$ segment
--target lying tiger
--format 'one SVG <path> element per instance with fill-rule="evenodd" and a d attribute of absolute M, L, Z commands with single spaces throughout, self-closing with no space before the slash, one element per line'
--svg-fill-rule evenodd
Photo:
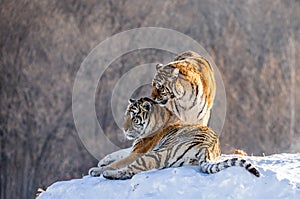
<path fill-rule="evenodd" d="M 152 99 L 163 105 L 167 105 L 170 110 L 179 117 L 182 122 L 189 124 L 198 124 L 204 126 L 208 126 L 208 124 L 215 96 L 216 86 L 214 74 L 214 70 L 208 60 L 194 52 L 190 51 L 187 51 L 176 57 L 174 61 L 165 65 L 159 64 L 156 67 L 156 73 L 152 83 Z"/>
<path fill-rule="evenodd" d="M 217 134 L 209 128 L 205 126 L 182 124 L 174 114 L 166 108 L 161 106 L 156 102 L 148 98 L 142 98 L 138 100 L 131 99 L 125 114 L 124 131 L 127 138 L 134 140 L 132 151 L 126 158 L 120 155 L 121 159 L 111 159 L 107 157 L 100 161 L 100 167 L 91 168 L 88 173 L 92 176 L 98 176 L 102 173 L 105 178 L 112 179 L 127 179 L 140 172 L 155 169 L 161 169 L 171 167 L 177 167 L 185 165 L 199 165 L 201 171 L 205 173 L 215 173 L 232 166 L 239 166 L 243 167 L 251 173 L 258 177 L 261 176 L 259 172 L 252 164 L 241 158 L 235 158 L 226 160 L 218 163 L 214 163 L 220 156 L 219 140 Z M 118 152 L 115 153 L 114 157 L 117 157 Z M 123 149 L 119 153 L 124 154 Z"/>

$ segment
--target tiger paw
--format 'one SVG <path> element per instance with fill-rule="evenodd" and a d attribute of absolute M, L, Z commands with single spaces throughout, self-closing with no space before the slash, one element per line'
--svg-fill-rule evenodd
<path fill-rule="evenodd" d="M 99 161 L 98 166 L 99 167 L 107 166 L 108 165 L 115 161 L 115 159 L 111 158 L 113 157 L 107 156 L 106 157 Z"/>
<path fill-rule="evenodd" d="M 120 175 L 118 171 L 119 170 L 107 170 L 103 172 L 103 177 L 107 178 L 108 179 L 119 179 Z"/>
<path fill-rule="evenodd" d="M 129 175 L 131 174 L 124 172 L 126 171 L 118 170 L 107 170 L 103 172 L 103 177 L 104 177 L 108 179 L 115 180 L 119 179 L 123 180 L 128 179 L 132 177 L 132 175 Z"/>
<path fill-rule="evenodd" d="M 97 177 L 101 175 L 104 170 L 103 168 L 99 167 L 93 167 L 89 169 L 88 173 L 90 176 Z"/>

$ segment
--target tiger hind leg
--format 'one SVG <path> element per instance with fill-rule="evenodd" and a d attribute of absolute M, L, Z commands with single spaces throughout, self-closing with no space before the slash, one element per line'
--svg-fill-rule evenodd
<path fill-rule="evenodd" d="M 232 166 L 239 166 L 244 168 L 249 172 L 257 177 L 260 177 L 261 175 L 259 171 L 249 162 L 241 158 L 233 158 L 217 163 L 209 163 L 208 161 L 204 160 L 199 160 L 199 165 L 202 172 L 210 174 L 219 172 L 220 171 Z"/>

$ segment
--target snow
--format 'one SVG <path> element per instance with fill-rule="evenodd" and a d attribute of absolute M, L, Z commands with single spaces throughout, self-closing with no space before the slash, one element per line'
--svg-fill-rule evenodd
<path fill-rule="evenodd" d="M 262 175 L 259 179 L 240 167 L 231 167 L 215 174 L 206 174 L 199 172 L 198 166 L 189 166 L 159 170 L 152 170 L 135 175 L 131 180 L 108 180 L 102 177 L 92 177 L 86 176 L 81 179 L 76 179 L 68 181 L 57 182 L 50 186 L 45 192 L 40 195 L 39 199 L 56 199 L 60 198 L 67 199 L 83 199 L 81 198 L 96 199 L 102 198 L 109 199 L 123 198 L 134 199 L 149 198 L 153 199 L 164 198 L 187 198 L 191 199 L 195 198 L 199 199 L 204 198 L 259 198 L 275 198 L 300 199 L 300 153 L 295 154 L 279 154 L 262 157 L 255 156 L 251 157 L 243 157 L 252 163 L 258 168 Z M 236 157 L 236 155 L 222 155 L 221 159 Z"/>

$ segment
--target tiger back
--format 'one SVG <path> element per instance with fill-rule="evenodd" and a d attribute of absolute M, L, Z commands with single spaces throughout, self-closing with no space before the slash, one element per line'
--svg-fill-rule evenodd
<path fill-rule="evenodd" d="M 183 123 L 196 124 L 207 126 L 209 121 L 214 99 L 215 98 L 216 86 L 214 75 L 214 71 L 208 60 L 194 52 L 188 51 L 176 57 L 174 61 L 164 65 L 158 64 L 156 67 L 156 73 L 152 82 L 152 93 L 151 98 L 161 104 L 166 104 L 168 108 L 178 116 Z"/>

